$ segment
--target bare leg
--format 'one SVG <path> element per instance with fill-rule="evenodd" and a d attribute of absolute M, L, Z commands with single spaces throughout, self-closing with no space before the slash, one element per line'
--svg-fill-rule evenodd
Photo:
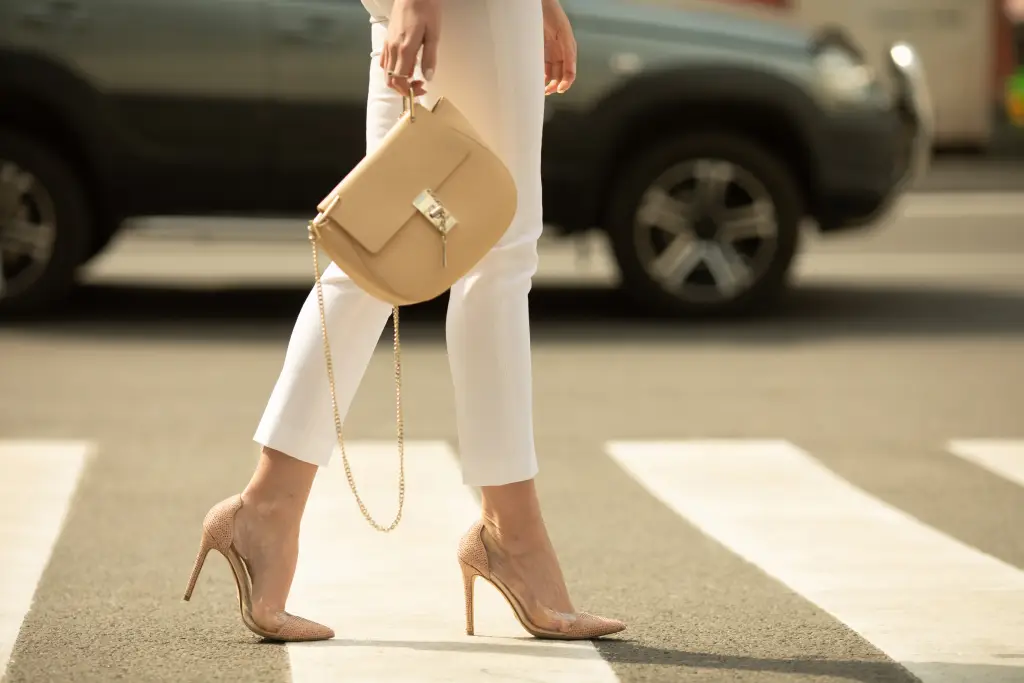
<path fill-rule="evenodd" d="M 267 448 L 263 447 L 257 467 L 248 485 L 242 494 L 243 505 L 235 519 L 235 545 L 252 569 L 253 591 L 253 619 L 267 631 L 276 632 L 283 623 L 286 602 L 297 565 L 300 523 L 318 467 Z"/>
<path fill-rule="evenodd" d="M 482 514 L 486 531 L 484 537 L 492 572 L 515 592 L 535 623 L 545 628 L 558 631 L 567 629 L 575 613 L 558 560 L 543 519 L 534 480 L 499 486 L 482 488 Z"/>
<path fill-rule="evenodd" d="M 537 242 L 542 230 L 541 148 L 545 102 L 541 3 L 494 0 L 447 0 L 444 6 L 445 39 L 441 41 L 436 79 L 427 85 L 428 97 L 449 96 L 502 158 L 515 178 L 518 191 L 517 215 L 497 246 L 462 280 L 452 288 L 447 315 L 447 343 L 453 383 L 464 482 L 481 487 L 483 495 L 484 542 L 491 572 L 514 592 L 535 625 L 547 631 L 566 632 L 577 617 L 544 522 L 534 481 L 537 470 L 533 431 L 531 361 L 528 296 L 538 263 Z"/>
<path fill-rule="evenodd" d="M 254 620 L 274 632 L 274 621 L 281 621 L 297 564 L 300 523 L 318 467 L 329 463 L 336 442 L 315 291 L 311 291 L 296 321 L 281 372 L 254 438 L 262 447 L 256 470 L 242 495 L 243 505 L 236 516 L 235 544 L 252 569 Z M 322 275 L 327 320 L 334 364 L 339 413 L 345 417 L 390 314 L 392 306 L 375 299 L 358 288 L 334 263 Z M 368 152 L 375 148 L 401 114 L 402 98 L 384 86 L 384 74 L 371 58 L 366 135 Z M 374 40 L 375 48 L 380 42 L 379 34 Z"/>

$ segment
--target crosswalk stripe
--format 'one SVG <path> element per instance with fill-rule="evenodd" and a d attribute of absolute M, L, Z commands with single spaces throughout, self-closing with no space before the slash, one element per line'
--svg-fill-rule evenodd
<path fill-rule="evenodd" d="M 1024 440 L 976 439 L 952 440 L 948 445 L 949 452 L 963 459 L 981 467 L 1013 483 L 1024 486 Z"/>
<path fill-rule="evenodd" d="M 445 442 L 406 442 L 407 499 L 403 520 L 392 534 L 380 534 L 367 525 L 353 500 L 339 456 L 318 475 L 305 513 L 300 540 L 302 551 L 289 603 L 291 611 L 328 624 L 337 631 L 334 641 L 288 645 L 292 679 L 296 683 L 328 682 L 405 683 L 508 681 L 534 680 L 549 683 L 613 683 L 619 679 L 590 643 L 555 643 L 530 639 L 515 620 L 510 608 L 487 583 L 476 581 L 476 637 L 465 636 L 462 584 L 455 557 L 458 539 L 480 513 L 473 491 L 462 484 L 457 458 Z M 377 522 L 390 523 L 396 507 L 396 447 L 394 442 L 353 441 L 345 444 L 360 495 Z"/>
<path fill-rule="evenodd" d="M 926 683 L 943 683 L 964 680 L 980 683 L 1009 680 L 1011 676 L 1024 676 L 1024 663 L 1012 658 L 1019 648 L 1024 626 L 1024 572 L 947 536 L 846 482 L 799 448 L 785 441 L 611 442 L 607 445 L 608 454 L 651 494 L 702 531 L 844 623 Z"/>
<path fill-rule="evenodd" d="M 0 441 L 0 467 L 4 473 L 0 480 L 0 570 L 3 578 L 0 582 L 0 677 L 6 669 L 23 620 L 30 610 L 38 582 L 48 563 L 85 465 L 93 449 L 88 442 L 62 441 Z"/>

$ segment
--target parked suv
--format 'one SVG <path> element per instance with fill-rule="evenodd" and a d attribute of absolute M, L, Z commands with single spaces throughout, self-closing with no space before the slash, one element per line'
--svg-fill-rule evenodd
<path fill-rule="evenodd" d="M 868 225 L 884 213 L 927 158 L 931 140 L 930 109 L 917 57 L 910 45 L 893 45 L 887 74 L 873 74 L 854 45 L 837 32 L 814 33 L 751 18 L 600 0 L 564 0 L 579 42 L 579 79 L 569 94 L 548 98 L 543 168 L 546 223 L 565 234 L 598 228 L 609 235 L 625 287 L 639 302 L 669 315 L 748 310 L 765 305 L 781 290 L 798 244 L 798 227 L 809 216 L 823 233 Z M 153 215 L 309 216 L 320 198 L 364 155 L 365 96 L 369 58 L 368 17 L 359 3 L 327 0 L 5 0 L 0 7 L 0 249 L 2 256 L 3 311 L 40 311 L 61 300 L 73 285 L 77 268 L 103 250 L 125 219 Z"/>

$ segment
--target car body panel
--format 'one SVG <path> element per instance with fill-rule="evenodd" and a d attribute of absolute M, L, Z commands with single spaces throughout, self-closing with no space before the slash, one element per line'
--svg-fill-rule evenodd
<path fill-rule="evenodd" d="M 360 3 L 322 0 L 8 0 L 2 10 L 9 20 L 0 38 L 0 89 L 52 109 L 64 127 L 62 138 L 72 139 L 117 216 L 165 214 L 305 214 L 361 158 L 365 147 L 364 123 L 370 51 L 368 16 Z M 599 226 L 609 186 L 634 145 L 655 140 L 637 136 L 678 134 L 721 123 L 766 117 L 784 124 L 803 169 L 810 212 L 817 211 L 825 227 L 837 227 L 856 218 L 833 210 L 826 216 L 820 210 L 835 196 L 862 195 L 856 206 L 881 203 L 894 184 L 888 172 L 898 140 L 899 119 L 882 107 L 845 111 L 827 108 L 816 93 L 811 36 L 797 28 L 746 17 L 599 0 L 565 0 L 580 47 L 579 79 L 566 95 L 548 98 L 543 164 L 546 220 L 569 231 Z M 9 116 L 0 104 L 0 125 Z"/>
<path fill-rule="evenodd" d="M 276 211 L 284 213 L 302 213 L 310 211 L 364 155 L 366 104 L 371 47 L 367 12 L 359 2 L 330 0 L 271 0 L 272 32 L 269 67 L 272 93 L 272 202 Z"/>
<path fill-rule="evenodd" d="M 258 207 L 269 186 L 270 150 L 265 143 L 271 133 L 267 4 L 261 0 L 158 0 L 141 3 L 131 0 L 15 1 L 11 7 L 14 29 L 7 53 L 31 66 L 0 67 L 0 87 L 17 80 L 31 97 L 47 90 L 47 102 L 56 102 L 84 132 L 83 143 L 103 175 L 103 184 L 122 214 L 245 211 Z M 37 74 L 19 80 L 23 68 L 30 68 Z"/>

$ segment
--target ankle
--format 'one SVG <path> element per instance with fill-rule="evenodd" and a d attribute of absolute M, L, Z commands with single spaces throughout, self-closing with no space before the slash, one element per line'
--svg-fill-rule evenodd
<path fill-rule="evenodd" d="M 546 548 L 551 544 L 543 520 L 540 516 L 525 518 L 516 517 L 511 519 L 484 514 L 483 519 L 485 530 L 484 538 L 485 542 L 489 540 L 500 548 L 505 555 L 520 555 Z"/>
<path fill-rule="evenodd" d="M 318 468 L 314 465 L 295 459 L 282 452 L 265 447 L 261 451 L 260 458 L 255 471 L 242 494 L 243 508 L 248 515 L 257 517 L 263 520 L 287 523 L 297 523 L 301 518 Z"/>
<path fill-rule="evenodd" d="M 276 526 L 298 526 L 301 521 L 305 502 L 293 496 L 275 494 L 271 492 L 248 489 L 242 493 L 243 511 L 247 511 L 250 518 L 254 518 L 264 524 L 272 524 Z"/>

